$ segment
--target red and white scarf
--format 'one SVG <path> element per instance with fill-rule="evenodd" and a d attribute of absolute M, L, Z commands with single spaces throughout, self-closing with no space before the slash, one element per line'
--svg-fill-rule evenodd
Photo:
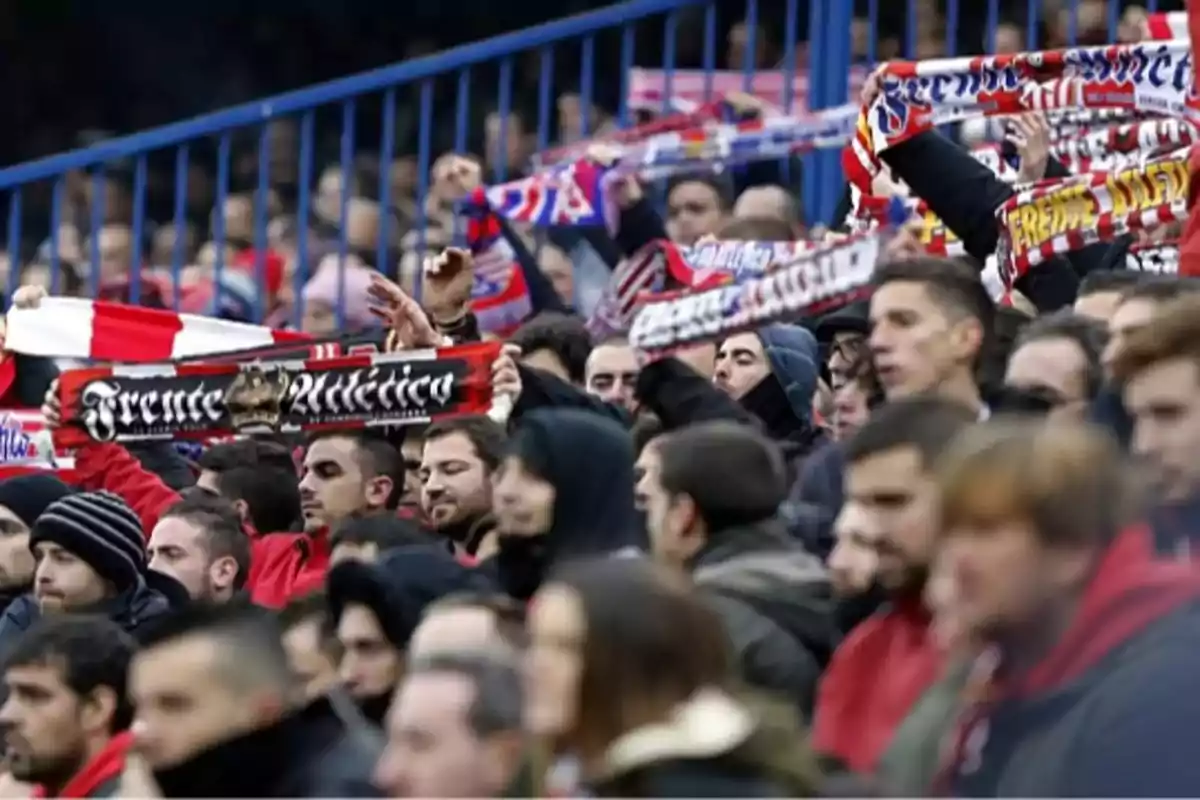
<path fill-rule="evenodd" d="M 146 363 L 167 361 L 287 342 L 306 341 L 312 338 L 305 334 L 199 316 L 109 302 L 67 298 L 45 298 L 37 308 L 11 310 L 6 317 L 5 350 L 26 355 L 114 362 Z"/>

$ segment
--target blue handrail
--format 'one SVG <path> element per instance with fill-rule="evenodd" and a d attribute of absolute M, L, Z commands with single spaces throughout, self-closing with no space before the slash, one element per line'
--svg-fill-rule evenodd
<path fill-rule="evenodd" d="M 235 128 L 259 124 L 287 115 L 389 88 L 395 85 L 420 81 L 508 56 L 514 53 L 579 37 L 646 17 L 704 4 L 708 0 L 629 0 L 598 10 L 580 14 L 366 72 L 237 106 L 179 122 L 102 142 L 88 148 L 62 153 L 0 170 L 0 189 L 7 189 L 31 182 L 55 177 L 67 171 L 85 169 L 108 162 L 188 142 L 196 138 Z"/>

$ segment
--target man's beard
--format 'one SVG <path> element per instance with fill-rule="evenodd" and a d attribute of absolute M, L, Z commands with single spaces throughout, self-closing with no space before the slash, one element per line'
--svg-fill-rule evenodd
<path fill-rule="evenodd" d="M 13 777 L 22 782 L 42 784 L 57 792 L 83 765 L 82 753 L 62 754 L 53 758 L 40 758 L 26 750 L 14 751 L 10 750 L 8 761 L 9 770 Z"/>
<path fill-rule="evenodd" d="M 889 588 L 890 595 L 898 599 L 921 599 L 929 579 L 930 569 L 928 565 L 906 564 L 900 581 Z"/>

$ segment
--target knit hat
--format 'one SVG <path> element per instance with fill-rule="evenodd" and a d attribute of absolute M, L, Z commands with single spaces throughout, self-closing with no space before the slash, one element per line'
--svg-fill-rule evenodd
<path fill-rule="evenodd" d="M 111 492 L 100 491 L 68 495 L 50 504 L 37 519 L 30 536 L 31 550 L 41 541 L 49 541 L 59 545 L 85 562 L 120 591 L 135 586 L 146 567 L 146 556 L 141 522 L 131 508 L 119 497 Z"/>
<path fill-rule="evenodd" d="M 72 493 L 72 488 L 52 474 L 29 474 L 0 481 L 0 505 L 10 511 L 27 526 L 31 528 L 42 513 L 54 502 Z"/>
<path fill-rule="evenodd" d="M 337 258 L 332 256 L 323 260 L 302 291 L 305 304 L 320 302 L 336 309 L 340 298 L 344 303 L 344 316 L 347 330 L 357 330 L 369 328 L 377 321 L 370 311 L 371 303 L 369 291 L 375 271 L 364 266 L 356 259 L 347 258 L 344 268 L 339 268 Z"/>

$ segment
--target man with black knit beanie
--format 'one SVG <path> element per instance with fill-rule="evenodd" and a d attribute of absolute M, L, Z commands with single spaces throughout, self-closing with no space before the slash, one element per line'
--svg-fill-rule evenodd
<path fill-rule="evenodd" d="M 645 448 L 637 461 L 641 474 L 636 490 L 639 504 L 646 511 L 652 553 L 657 560 L 686 571 L 724 621 L 741 663 L 741 672 L 750 685 L 793 698 L 804 713 L 810 712 L 820 674 L 838 640 L 829 581 L 823 564 L 788 535 L 776 514 L 788 491 L 784 458 L 777 445 L 744 425 L 726 422 L 696 424 L 658 438 Z"/>
<path fill-rule="evenodd" d="M 169 606 L 166 597 L 146 584 L 147 561 L 140 520 L 128 505 L 115 494 L 102 491 L 66 495 L 50 504 L 35 520 L 29 535 L 29 547 L 35 562 L 33 591 L 14 600 L 0 618 L 0 658 L 11 647 L 14 640 L 42 615 L 70 611 L 102 614 L 131 632 L 149 620 L 167 611 Z"/>
<path fill-rule="evenodd" d="M 74 491 L 69 486 L 52 474 L 33 473 L 0 481 L 0 610 L 7 607 L 10 602 L 31 590 L 35 565 L 29 545 L 30 530 L 39 516 L 52 503 Z"/>

